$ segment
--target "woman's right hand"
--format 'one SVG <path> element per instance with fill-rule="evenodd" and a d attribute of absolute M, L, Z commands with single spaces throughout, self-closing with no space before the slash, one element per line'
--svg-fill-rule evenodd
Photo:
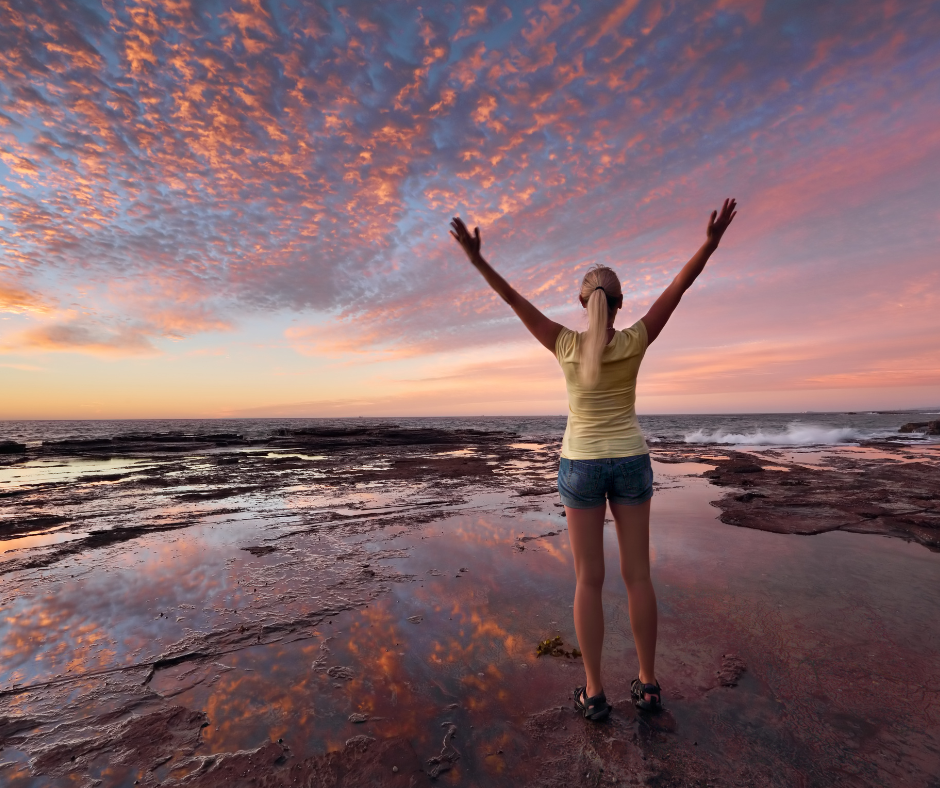
<path fill-rule="evenodd" d="M 481 242 L 479 227 L 476 227 L 472 236 L 462 220 L 458 217 L 453 217 L 451 224 L 451 229 L 450 234 L 454 237 L 464 250 L 470 260 L 474 261 L 480 256 Z"/>
<path fill-rule="evenodd" d="M 717 248 L 724 233 L 736 214 L 736 199 L 730 198 L 725 200 L 721 212 L 713 211 L 710 217 L 707 229 L 707 241 L 712 247 Z"/>

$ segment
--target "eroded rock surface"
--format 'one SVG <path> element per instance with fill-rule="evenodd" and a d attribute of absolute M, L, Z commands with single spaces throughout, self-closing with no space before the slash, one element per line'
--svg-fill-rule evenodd
<path fill-rule="evenodd" d="M 624 693 L 633 674 L 629 621 L 614 604 L 609 627 L 614 714 L 607 725 L 590 724 L 574 713 L 567 690 L 584 680 L 579 659 L 535 659 L 531 644 L 560 632 L 570 645 L 570 555 L 553 488 L 558 442 L 520 451 L 510 433 L 403 431 L 391 426 L 278 434 L 263 442 L 243 442 L 234 434 L 52 446 L 1 459 L 27 472 L 42 457 L 52 470 L 43 478 L 25 477 L 0 500 L 1 540 L 32 539 L 1 562 L 5 680 L 0 690 L 0 784 L 15 786 L 53 785 L 276 786 L 565 785 L 827 785 L 849 773 L 854 785 L 898 784 L 897 775 L 932 773 L 937 759 L 930 643 L 887 633 L 899 614 L 846 596 L 843 609 L 817 611 L 815 586 L 806 610 L 789 611 L 789 578 L 781 595 L 761 580 L 744 586 L 731 583 L 742 568 L 771 571 L 732 547 L 753 538 L 805 545 L 716 524 L 708 492 L 721 495 L 722 520 L 757 530 L 812 534 L 835 528 L 880 533 L 927 543 L 936 509 L 936 460 L 896 445 L 868 454 L 827 456 L 813 466 L 785 453 L 656 444 L 654 460 L 707 464 L 661 475 L 659 492 L 695 488 L 697 529 L 713 528 L 722 551 L 694 580 L 679 572 L 687 548 L 698 566 L 703 547 L 665 548 L 656 571 L 664 574 L 661 655 L 666 713 L 638 716 Z M 820 677 L 809 694 L 801 683 L 808 663 Z"/>
<path fill-rule="evenodd" d="M 714 469 L 703 474 L 712 484 L 728 490 L 713 504 L 721 510 L 721 520 L 728 524 L 777 533 L 811 535 L 835 530 L 884 535 L 918 542 L 932 550 L 940 550 L 940 453 L 910 458 L 907 447 L 894 443 L 869 445 L 878 452 L 833 455 L 825 465 L 808 465 L 789 459 L 780 452 L 746 452 L 710 447 L 707 456 L 684 445 L 656 447 L 666 461 L 698 461 L 713 465 Z"/>

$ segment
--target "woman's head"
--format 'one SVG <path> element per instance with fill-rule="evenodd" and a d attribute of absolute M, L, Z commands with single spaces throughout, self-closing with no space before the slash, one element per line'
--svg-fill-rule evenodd
<path fill-rule="evenodd" d="M 599 378 L 601 358 L 608 340 L 607 329 L 611 317 L 622 305 L 622 293 L 620 280 L 611 268 L 598 265 L 588 271 L 582 282 L 579 300 L 587 308 L 589 321 L 588 329 L 583 336 L 580 348 L 580 366 L 579 373 L 583 385 L 594 386 Z"/>

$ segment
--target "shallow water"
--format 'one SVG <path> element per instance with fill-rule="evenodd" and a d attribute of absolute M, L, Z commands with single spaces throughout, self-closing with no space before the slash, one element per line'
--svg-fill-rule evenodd
<path fill-rule="evenodd" d="M 227 498 L 222 514 L 209 507 L 188 527 L 69 555 L 47 567 L 7 573 L 0 603 L 0 715 L 34 720 L 29 737 L 0 751 L 0 775 L 9 786 L 72 785 L 74 773 L 34 776 L 35 760 L 56 743 L 96 735 L 91 719 L 115 719 L 170 703 L 208 714 L 198 754 L 231 753 L 283 739 L 296 759 L 338 749 L 352 736 L 405 737 L 423 760 L 445 755 L 440 781 L 452 785 L 519 785 L 551 754 L 547 735 L 575 735 L 585 721 L 561 716 L 549 731 L 531 726 L 532 715 L 570 705 L 571 688 L 584 680 L 579 660 L 534 656 L 537 641 L 560 634 L 567 648 L 576 643 L 570 614 L 573 579 L 564 517 L 553 495 L 519 494 L 519 487 L 551 476 L 542 451 L 501 459 L 501 477 L 517 486 L 369 484 L 329 495 L 313 483 Z M 940 687 L 934 678 L 940 661 L 940 555 L 896 539 L 837 532 L 810 537 L 779 535 L 724 525 L 710 504 L 719 492 L 699 476 L 707 464 L 657 462 L 651 552 L 661 614 L 658 667 L 668 711 L 653 723 L 638 722 L 626 702 L 636 666 L 613 529 L 607 529 L 605 682 L 621 721 L 651 738 L 639 739 L 644 758 L 665 753 L 703 774 L 770 785 L 924 785 L 940 770 Z M 199 766 L 179 754 L 147 773 L 147 764 L 121 763 L 107 752 L 85 758 L 83 773 L 111 784 L 183 779 Z M 150 518 L 175 516 L 193 506 L 114 490 L 110 518 L 136 503 Z M 730 652 L 748 665 L 736 687 L 719 686 L 715 671 Z M 195 655 L 178 663 L 152 668 L 159 655 Z M 108 502 L 93 498 L 81 505 L 103 507 Z"/>

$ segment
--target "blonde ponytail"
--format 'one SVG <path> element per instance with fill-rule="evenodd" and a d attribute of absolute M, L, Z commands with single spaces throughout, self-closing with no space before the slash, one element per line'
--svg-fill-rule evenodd
<path fill-rule="evenodd" d="M 622 294 L 620 281 L 612 270 L 604 266 L 598 266 L 589 270 L 582 283 L 581 290 L 581 298 L 587 302 L 588 330 L 581 336 L 579 376 L 582 384 L 588 387 L 594 387 L 599 380 L 602 355 L 607 344 L 607 329 L 610 313 L 617 308 L 616 303 Z"/>

